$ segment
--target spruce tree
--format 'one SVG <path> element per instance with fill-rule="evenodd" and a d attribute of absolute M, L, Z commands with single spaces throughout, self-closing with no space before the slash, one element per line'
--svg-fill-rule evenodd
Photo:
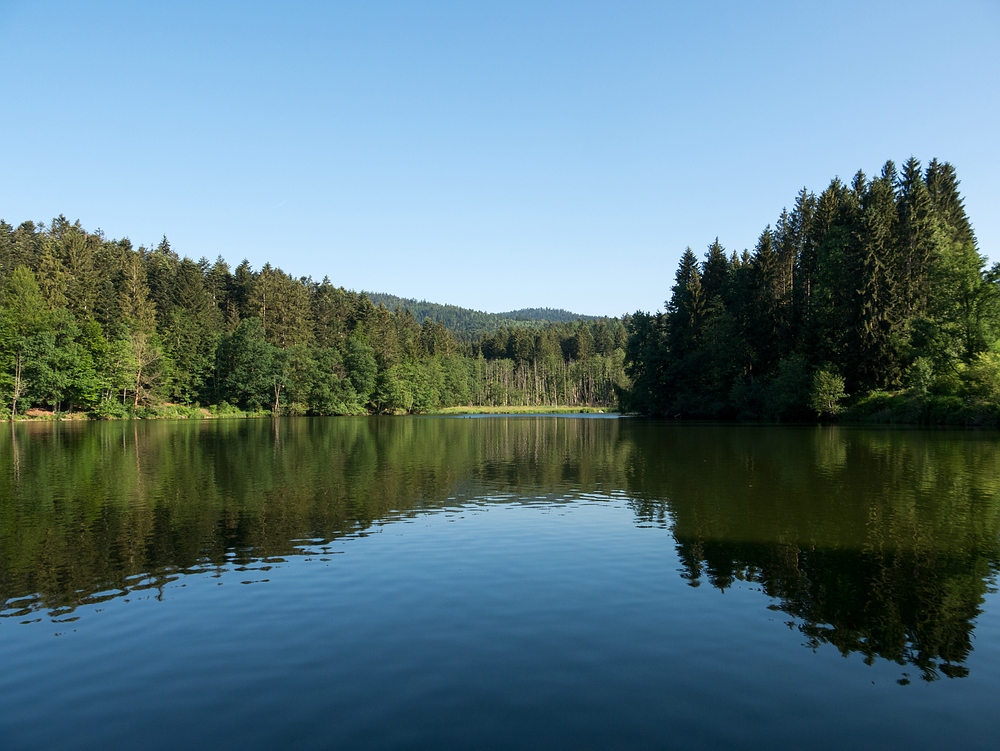
<path fill-rule="evenodd" d="M 935 252 L 935 231 L 931 196 L 923 177 L 919 161 L 911 156 L 904 165 L 898 184 L 898 210 L 897 239 L 900 257 L 900 290 L 904 315 L 910 329 L 914 320 L 926 314 L 930 292 L 930 271 Z"/>
<path fill-rule="evenodd" d="M 700 278 L 697 259 L 689 246 L 682 255 L 671 292 L 671 297 L 666 303 L 666 308 L 669 331 L 669 339 L 672 352 L 675 356 L 681 356 L 691 339 L 695 322 L 693 315 L 694 308 L 703 308 L 704 300 L 692 300 L 692 293 L 701 293 Z M 693 289 L 692 282 L 698 276 L 698 282 Z"/>
<path fill-rule="evenodd" d="M 701 280 L 705 295 L 710 304 L 716 298 L 722 299 L 726 288 L 729 265 L 729 261 L 717 237 L 713 243 L 709 246 L 702 267 Z"/>
<path fill-rule="evenodd" d="M 901 320 L 897 278 L 899 265 L 896 241 L 895 169 L 891 162 L 886 165 L 881 176 L 872 181 L 862 196 L 860 222 L 856 228 L 853 247 L 853 288 L 855 295 L 851 372 L 856 388 L 868 390 L 898 385 L 900 381 Z"/>
<path fill-rule="evenodd" d="M 774 372 L 783 349 L 782 337 L 784 330 L 781 309 L 783 301 L 782 274 L 779 258 L 774 246 L 774 238 L 771 228 L 767 226 L 760 236 L 751 258 L 749 278 L 750 286 L 746 320 L 746 335 L 752 349 L 749 373 L 752 377 L 768 376 Z"/>

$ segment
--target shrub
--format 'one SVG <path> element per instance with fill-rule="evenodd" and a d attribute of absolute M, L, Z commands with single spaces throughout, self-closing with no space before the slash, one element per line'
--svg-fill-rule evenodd
<path fill-rule="evenodd" d="M 968 367 L 964 369 L 960 376 L 962 383 L 962 391 L 966 397 L 989 404 L 1000 403 L 1000 354 L 993 352 L 986 352 L 978 355 Z"/>
<path fill-rule="evenodd" d="M 115 398 L 107 398 L 100 401 L 91 413 L 92 417 L 99 419 L 111 420 L 112 419 L 126 419 L 130 417 L 131 413 L 128 405 L 124 404 L 119 400 Z"/>
<path fill-rule="evenodd" d="M 907 385 L 911 394 L 918 397 L 922 397 L 926 396 L 934 381 L 934 371 L 933 364 L 930 358 L 924 357 L 917 357 L 907 371 Z"/>
<path fill-rule="evenodd" d="M 780 361 L 776 375 L 769 384 L 769 413 L 779 418 L 807 417 L 807 408 L 811 406 L 811 395 L 808 363 L 802 356 L 794 356 Z M 841 391 L 843 388 L 843 382 L 841 378 Z"/>
<path fill-rule="evenodd" d="M 816 412 L 817 416 L 834 416 L 840 413 L 842 409 L 840 402 L 846 397 L 845 384 L 843 377 L 826 369 L 821 369 L 815 373 L 809 399 L 809 406 Z"/>

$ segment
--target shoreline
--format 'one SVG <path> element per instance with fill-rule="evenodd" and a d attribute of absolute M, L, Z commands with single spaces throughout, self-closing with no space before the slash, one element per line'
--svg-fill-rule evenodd
<path fill-rule="evenodd" d="M 417 413 L 382 413 L 387 416 L 564 415 L 617 415 L 681 423 L 740 424 L 764 424 L 794 426 L 825 425 L 924 428 L 1000 429 L 1000 405 L 968 403 L 953 397 L 927 397 L 915 399 L 904 394 L 877 394 L 849 407 L 834 418 L 779 421 L 764 419 L 741 419 L 734 417 L 683 415 L 672 416 L 632 415 L 610 407 L 554 405 L 534 406 L 517 405 L 503 406 L 449 406 Z M 56 412 L 34 409 L 14 419 L 7 415 L 3 420 L 10 423 L 75 422 L 145 420 L 203 420 L 268 418 L 276 416 L 270 411 L 249 412 L 227 405 L 222 408 L 166 404 L 141 408 L 137 414 L 100 414 L 93 412 Z M 376 416 L 364 414 L 325 416 Z M 279 417 L 307 416 L 288 414 Z"/>
<path fill-rule="evenodd" d="M 62 412 L 58 413 L 39 410 L 33 410 L 12 420 L 9 416 L 2 421 L 12 423 L 73 422 L 147 420 L 208 420 L 231 419 L 254 419 L 275 417 L 274 413 L 268 411 L 249 412 L 233 409 L 214 411 L 208 408 L 173 405 L 166 406 L 145 408 L 144 414 L 121 416 L 100 416 L 85 412 Z M 586 406 L 514 406 L 500 407 L 478 406 L 446 407 L 419 413 L 386 414 L 381 416 L 453 416 L 476 415 L 537 415 L 560 414 L 619 414 L 616 409 Z M 324 415 L 324 417 L 340 417 L 377 416 L 363 414 L 359 415 Z M 278 415 L 282 417 L 299 417 L 307 415 Z"/>

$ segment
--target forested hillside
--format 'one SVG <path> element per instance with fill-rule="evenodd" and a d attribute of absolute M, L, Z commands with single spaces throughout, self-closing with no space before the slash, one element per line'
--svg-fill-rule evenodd
<path fill-rule="evenodd" d="M 536 321 L 553 323 L 560 322 L 570 322 L 580 320 L 596 320 L 596 316 L 581 315 L 562 309 L 546 308 L 527 308 L 500 313 L 499 316 L 509 320 L 532 322 Z"/>
<path fill-rule="evenodd" d="M 847 406 L 854 417 L 916 421 L 997 421 L 1000 404 L 1000 264 L 987 269 L 961 198 L 953 166 L 933 160 L 925 169 L 912 158 L 899 171 L 891 161 L 871 180 L 859 171 L 848 185 L 835 178 L 819 195 L 801 190 L 791 211 L 783 211 L 774 227 L 764 229 L 753 252 L 728 253 L 714 241 L 701 262 L 689 248 L 682 257 L 665 313 L 637 313 L 628 318 L 627 369 L 634 385 L 624 405 L 635 412 L 676 416 L 793 419 L 835 415 Z"/>
<path fill-rule="evenodd" d="M 212 262 L 181 257 L 165 239 L 155 248 L 133 248 L 129 240 L 112 240 L 60 217 L 48 225 L 0 223 L 0 396 L 5 414 L 21 414 L 32 408 L 55 411 L 83 411 L 99 417 L 163 414 L 164 404 L 209 407 L 218 414 L 236 410 L 315 415 L 429 411 L 448 406 L 615 405 L 617 388 L 624 387 L 624 326 L 616 319 L 495 329 L 487 336 L 460 342 L 442 323 L 375 304 L 368 296 L 308 278 L 297 279 L 268 264 L 256 271 L 245 261 L 232 270 L 221 257 Z"/>
<path fill-rule="evenodd" d="M 390 310 L 400 310 L 409 311 L 420 325 L 428 319 L 442 324 L 454 334 L 458 340 L 471 342 L 487 334 L 493 334 L 502 328 L 530 327 L 541 328 L 547 323 L 562 323 L 597 320 L 594 316 L 579 315 L 561 309 L 535 308 L 498 313 L 489 313 L 452 305 L 440 304 L 382 293 L 362 292 L 377 305 L 381 304 Z"/>
<path fill-rule="evenodd" d="M 5 416 L 35 409 L 118 417 L 163 414 L 170 406 L 191 410 L 326 414 L 425 412 L 451 406 L 618 406 L 638 414 L 743 419 L 812 419 L 842 414 L 861 419 L 979 423 L 1000 421 L 1000 264 L 987 269 L 962 202 L 954 167 L 933 160 L 925 169 L 912 158 L 899 171 L 891 161 L 871 180 L 859 171 L 848 185 L 836 178 L 818 195 L 802 189 L 792 207 L 762 232 L 753 252 L 728 253 L 716 240 L 701 260 L 689 249 L 683 254 L 665 312 L 593 320 L 549 308 L 494 314 L 388 296 L 350 292 L 325 279 L 295 278 L 268 264 L 256 271 L 245 261 L 232 270 L 223 259 L 194 261 L 175 252 L 165 238 L 155 249 L 107 238 L 60 217 L 48 225 L 0 223 L 0 393 Z"/>

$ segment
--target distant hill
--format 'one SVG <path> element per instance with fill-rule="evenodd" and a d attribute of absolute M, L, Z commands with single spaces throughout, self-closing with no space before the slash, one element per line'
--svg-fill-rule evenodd
<path fill-rule="evenodd" d="M 428 319 L 439 322 L 462 339 L 473 339 L 482 335 L 492 333 L 503 327 L 534 327 L 550 323 L 594 320 L 598 317 L 576 314 L 562 309 L 540 308 L 530 308 L 500 313 L 489 313 L 457 306 L 399 297 L 394 295 L 366 291 L 362 292 L 377 305 L 382 304 L 390 310 L 401 309 L 410 311 L 419 324 Z"/>
<path fill-rule="evenodd" d="M 577 314 L 563 309 L 541 308 L 526 308 L 497 314 L 502 317 L 517 321 L 565 322 L 595 320 L 599 317 Z"/>

